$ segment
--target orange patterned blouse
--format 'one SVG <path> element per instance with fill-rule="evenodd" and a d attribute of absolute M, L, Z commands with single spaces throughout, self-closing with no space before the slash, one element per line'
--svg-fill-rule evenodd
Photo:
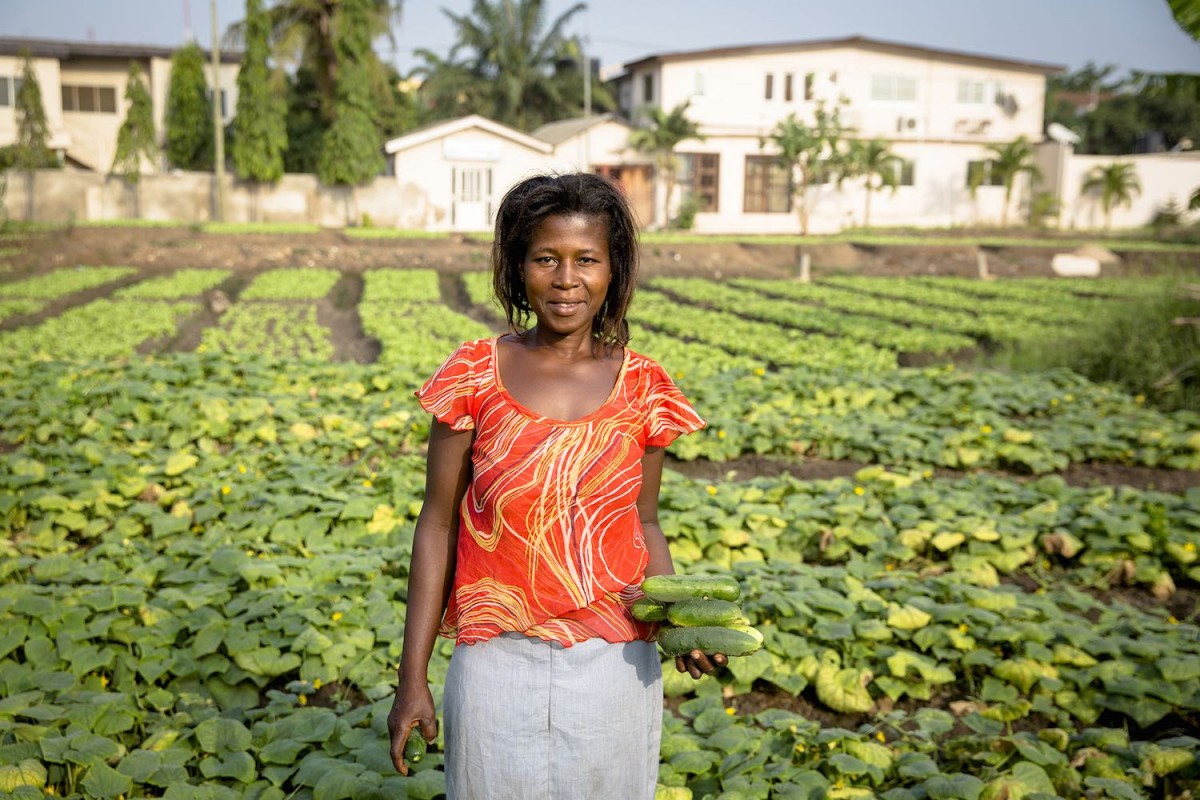
<path fill-rule="evenodd" d="M 647 447 L 665 446 L 681 434 L 697 431 L 705 424 L 659 364 L 626 348 L 617 380 L 607 401 L 589 416 L 567 422 L 547 418 L 521 405 L 505 391 L 498 369 L 496 337 L 461 344 L 416 394 L 423 408 L 456 431 L 474 430 L 471 479 L 461 505 L 454 584 L 440 632 L 462 643 L 476 643 L 505 632 L 517 632 L 566 645 L 598 636 L 615 643 L 652 637 L 653 627 L 633 620 L 627 606 L 635 599 L 649 558 L 636 505 L 642 482 L 641 460 Z"/>

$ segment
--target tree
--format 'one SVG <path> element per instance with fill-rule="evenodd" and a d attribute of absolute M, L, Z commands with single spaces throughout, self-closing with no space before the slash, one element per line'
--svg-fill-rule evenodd
<path fill-rule="evenodd" d="M 212 167 L 214 152 L 214 135 L 211 108 L 205 71 L 205 56 L 198 44 L 193 41 L 175 51 L 172 57 L 172 66 L 164 121 L 165 127 L 165 146 L 167 161 L 173 166 L 184 170 L 207 171 Z"/>
<path fill-rule="evenodd" d="M 284 169 L 284 154 L 288 144 L 286 123 L 287 103 L 283 89 L 284 81 L 282 74 L 273 74 L 269 66 L 268 20 L 259 0 L 246 0 L 246 47 L 237 77 L 238 97 L 231 147 L 231 154 L 235 171 L 243 180 L 273 183 L 282 177 Z"/>
<path fill-rule="evenodd" d="M 321 149 L 321 143 L 325 126 L 320 110 L 320 100 L 312 69 L 302 65 L 288 80 L 286 102 L 286 124 L 287 148 L 284 154 L 284 170 L 289 173 L 315 173 Z"/>
<path fill-rule="evenodd" d="M 690 103 L 685 101 L 666 113 L 660 107 L 650 107 L 645 111 L 649 123 L 630 132 L 630 145 L 639 151 L 653 155 L 664 184 L 663 213 L 660 224 L 665 228 L 670 218 L 669 210 L 677 180 L 678 164 L 674 151 L 677 145 L 688 139 L 703 141 L 705 137 L 699 133 L 699 125 L 688 119 L 686 115 Z"/>
<path fill-rule="evenodd" d="M 1084 193 L 1099 193 L 1100 204 L 1105 216 L 1105 230 L 1111 229 L 1111 212 L 1114 207 L 1132 204 L 1133 197 L 1142 191 L 1135 164 L 1129 162 L 1113 162 L 1107 165 L 1095 167 L 1085 178 L 1081 188 Z"/>
<path fill-rule="evenodd" d="M 274 53 L 280 62 L 309 67 L 320 99 L 322 117 L 327 123 L 332 122 L 340 73 L 345 55 L 339 51 L 337 43 L 340 16 L 349 4 L 340 0 L 278 0 L 267 11 Z M 392 38 L 392 26 L 402 18 L 403 0 L 365 0 L 365 8 L 358 4 L 370 42 L 382 36 Z M 248 18 L 230 26 L 226 37 L 232 44 L 241 46 L 245 39 L 249 23 Z M 368 73 L 374 75 L 382 73 L 382 63 L 372 49 L 354 56 L 365 61 Z M 364 66 L 360 61 L 355 68 Z"/>
<path fill-rule="evenodd" d="M 16 93 L 15 112 L 17 119 L 17 140 L 13 149 L 13 166 L 26 172 L 26 219 L 33 220 L 35 207 L 35 170 L 57 165 L 57 159 L 48 146 L 49 133 L 47 119 L 39 83 L 33 67 L 32 55 L 27 52 L 23 55 L 21 83 Z"/>
<path fill-rule="evenodd" d="M 1022 135 L 1010 143 L 988 145 L 992 157 L 989 161 L 990 177 L 1001 182 L 1005 189 L 1001 217 L 1001 226 L 1007 226 L 1007 216 L 1014 187 L 1020 174 L 1027 173 L 1032 179 L 1041 180 L 1042 174 L 1034 160 L 1036 154 L 1032 144 Z M 969 175 L 969 187 L 973 196 L 988 174 L 985 170 L 976 170 Z"/>
<path fill-rule="evenodd" d="M 548 24 L 545 0 L 474 0 L 470 14 L 457 14 L 443 10 L 456 29 L 457 40 L 446 59 L 424 49 L 417 52 L 423 63 L 416 71 L 424 80 L 420 93 L 431 117 L 442 118 L 475 112 L 527 132 L 546 122 L 578 115 L 583 105 L 584 81 L 584 53 L 578 38 L 566 36 L 564 28 L 573 16 L 587 7 L 582 3 L 573 4 Z M 593 107 L 611 107 L 613 101 L 606 87 L 594 80 Z"/>
<path fill-rule="evenodd" d="M 851 173 L 865 178 L 865 199 L 863 227 L 869 228 L 870 222 L 871 196 L 877 188 L 889 187 L 894 193 L 898 185 L 899 177 L 898 171 L 903 167 L 903 160 L 892 152 L 887 141 L 877 138 L 869 140 L 853 140 L 850 144 L 848 155 Z M 879 178 L 879 186 L 874 182 Z"/>
<path fill-rule="evenodd" d="M 1200 0 L 1167 0 L 1172 13 L 1181 29 L 1194 39 L 1200 39 Z"/>
<path fill-rule="evenodd" d="M 818 103 L 812 125 L 803 122 L 793 112 L 776 124 L 771 134 L 760 142 L 760 148 L 770 141 L 778 151 L 776 161 L 789 171 L 792 181 L 792 191 L 795 198 L 802 234 L 807 235 L 809 227 L 808 191 L 820 175 L 827 174 L 839 181 L 850 172 L 841 144 L 842 139 L 847 130 L 840 119 L 840 103 L 830 110 L 822 103 Z"/>
<path fill-rule="evenodd" d="M 366 55 L 371 49 L 371 0 L 342 0 L 335 43 L 341 68 L 338 78 L 333 123 L 324 133 L 317 165 L 317 174 L 321 181 L 330 185 L 357 185 L 365 183 L 380 172 L 383 166 L 381 143 L 373 122 L 370 78 L 366 66 Z"/>
<path fill-rule="evenodd" d="M 140 198 L 136 188 L 140 180 L 144 160 L 155 161 L 158 155 L 151 100 L 141 76 L 142 72 L 137 62 L 131 62 L 124 97 L 128 104 L 125 118 L 118 132 L 116 150 L 111 172 L 123 177 L 134 189 L 135 216 L 140 216 Z"/>

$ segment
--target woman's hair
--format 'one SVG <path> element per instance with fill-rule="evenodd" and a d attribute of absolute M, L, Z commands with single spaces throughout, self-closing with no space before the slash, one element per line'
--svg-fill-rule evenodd
<path fill-rule="evenodd" d="M 548 217 L 558 215 L 581 215 L 601 220 L 607 229 L 611 276 L 605 300 L 593 323 L 593 334 L 606 344 L 624 346 L 629 341 L 629 328 L 625 317 L 634 293 L 638 269 L 637 225 L 622 189 L 604 177 L 587 172 L 556 175 L 540 175 L 520 181 L 505 194 L 497 214 L 491 255 L 494 291 L 506 314 L 510 328 L 515 332 L 525 326 L 531 310 L 523 284 L 523 263 L 535 229 Z"/>

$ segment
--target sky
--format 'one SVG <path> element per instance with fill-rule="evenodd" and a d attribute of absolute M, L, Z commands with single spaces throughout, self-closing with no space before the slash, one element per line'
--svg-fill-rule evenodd
<path fill-rule="evenodd" d="M 587 53 L 607 69 L 654 54 L 729 46 L 863 36 L 886 41 L 1052 65 L 1075 70 L 1090 62 L 1115 65 L 1120 75 L 1127 71 L 1200 73 L 1200 45 L 1177 27 L 1164 0 L 805 0 L 592 0 L 566 24 L 566 32 L 583 37 Z M 0 0 L 0 35 L 112 43 L 176 46 L 186 41 L 189 29 L 204 48 L 211 42 L 213 0 Z M 454 29 L 443 10 L 468 15 L 473 0 L 407 0 L 394 47 L 382 41 L 377 49 L 405 73 L 417 63 L 413 51 L 422 47 L 445 57 L 454 43 Z M 214 0 L 220 30 L 244 16 L 245 0 Z M 550 21 L 576 4 L 575 0 L 546 0 Z"/>

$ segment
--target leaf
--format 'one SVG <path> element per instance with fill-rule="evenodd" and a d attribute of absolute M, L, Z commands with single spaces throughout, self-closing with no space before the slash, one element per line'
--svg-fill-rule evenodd
<path fill-rule="evenodd" d="M 222 717 L 213 717 L 197 725 L 195 731 L 196 740 L 204 752 L 211 753 L 220 753 L 245 751 L 251 746 L 252 740 L 251 732 L 239 721 Z"/>
<path fill-rule="evenodd" d="M 247 752 L 232 752 L 219 757 L 208 756 L 200 761 L 199 767 L 205 778 L 229 778 L 244 783 L 250 783 L 254 781 L 256 774 L 256 764 L 254 758 Z"/>
<path fill-rule="evenodd" d="M 926 779 L 921 785 L 932 800 L 977 800 L 983 791 L 985 785 L 981 780 L 970 775 L 957 773 L 949 775 L 939 775 Z"/>
<path fill-rule="evenodd" d="M 814 682 L 818 699 L 832 710 L 848 713 L 860 713 L 870 710 L 874 702 L 866 687 L 874 677 L 870 670 L 840 669 L 840 658 L 835 651 L 826 651 L 822 658 L 821 665 L 816 674 Z"/>
<path fill-rule="evenodd" d="M 0 791 L 7 792 L 13 792 L 19 787 L 26 786 L 40 789 L 45 786 L 47 778 L 47 769 L 41 762 L 30 759 L 25 759 L 16 764 L 0 765 Z"/>
<path fill-rule="evenodd" d="M 905 631 L 913 631 L 923 628 L 931 622 L 932 616 L 928 613 L 910 605 L 891 604 L 888 613 L 887 624 L 894 629 Z"/>
<path fill-rule="evenodd" d="M 131 779 L 101 761 L 91 766 L 81 784 L 85 795 L 94 798 L 117 798 L 130 792 L 134 783 Z"/>
<path fill-rule="evenodd" d="M 185 451 L 177 451 L 168 457 L 164 471 L 167 476 L 174 477 L 180 475 L 198 464 L 199 461 L 198 457 Z"/>

